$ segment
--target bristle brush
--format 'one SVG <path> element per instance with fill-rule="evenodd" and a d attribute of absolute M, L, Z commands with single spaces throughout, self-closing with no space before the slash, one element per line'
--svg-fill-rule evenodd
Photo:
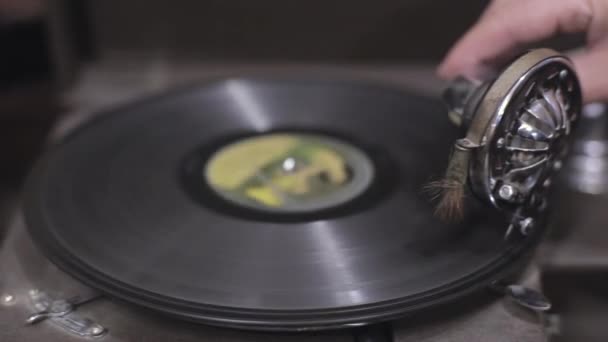
<path fill-rule="evenodd" d="M 426 191 L 430 193 L 438 202 L 434 212 L 436 216 L 445 221 L 457 221 L 462 219 L 464 215 L 465 188 L 467 183 L 469 164 L 471 152 L 475 145 L 467 139 L 463 138 L 456 141 L 454 145 L 447 169 L 443 179 L 431 182 L 426 187 Z"/>

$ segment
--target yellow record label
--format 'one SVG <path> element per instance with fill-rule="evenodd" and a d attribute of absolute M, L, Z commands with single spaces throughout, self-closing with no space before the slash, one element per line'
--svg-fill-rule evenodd
<path fill-rule="evenodd" d="M 210 186 L 222 197 L 246 206 L 277 211 L 300 211 L 317 210 L 345 202 L 363 191 L 371 180 L 373 169 L 370 160 L 359 150 L 336 139 L 318 135 L 306 134 L 267 134 L 243 139 L 223 147 L 210 158 L 205 169 L 205 177 Z"/>

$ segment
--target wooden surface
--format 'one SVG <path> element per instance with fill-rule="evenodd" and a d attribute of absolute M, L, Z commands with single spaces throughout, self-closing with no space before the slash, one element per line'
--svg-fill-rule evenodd
<path fill-rule="evenodd" d="M 147 95 L 158 93 L 179 84 L 226 75 L 262 74 L 267 75 L 303 73 L 309 77 L 315 74 L 327 76 L 332 74 L 346 77 L 370 79 L 417 91 L 426 96 L 437 96 L 443 84 L 433 77 L 433 66 L 394 66 L 377 69 L 352 66 L 264 66 L 224 65 L 200 66 L 184 63 L 174 65 L 161 61 L 144 65 L 133 60 L 123 60 L 87 70 L 77 87 L 64 99 L 76 109 L 55 127 L 53 138 L 58 140 L 69 131 L 101 110 Z M 16 296 L 17 300 L 12 306 L 0 306 L 0 342 L 30 341 L 66 342 L 79 340 L 61 331 L 48 322 L 32 327 L 23 326 L 23 321 L 31 310 L 27 294 L 28 289 L 36 288 L 67 296 L 89 290 L 59 271 L 39 254 L 29 240 L 17 211 L 10 223 L 3 226 L 10 229 L 5 245 L 0 252 L 0 271 L 9 276 L 0 279 L 0 292 Z M 460 303 L 449 308 L 393 322 L 396 342 L 536 342 L 545 341 L 544 331 L 538 317 L 504 299 L 497 298 L 489 301 Z M 313 334 L 280 334 L 252 333 L 187 324 L 152 315 L 105 298 L 80 309 L 83 314 L 94 319 L 111 330 L 102 342 L 175 341 L 185 342 L 204 341 L 268 341 L 295 342 L 352 341 L 351 333 L 347 331 Z M 524 280 L 532 286 L 538 286 L 537 272 L 533 266 Z"/>

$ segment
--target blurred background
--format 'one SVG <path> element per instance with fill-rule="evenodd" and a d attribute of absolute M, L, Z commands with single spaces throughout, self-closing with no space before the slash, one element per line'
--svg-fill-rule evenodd
<path fill-rule="evenodd" d="M 25 175 L 54 132 L 63 132 L 96 111 L 147 94 L 158 92 L 177 84 L 203 78 L 229 74 L 301 71 L 356 73 L 390 80 L 431 95 L 441 92 L 442 82 L 434 78 L 434 68 L 453 43 L 473 24 L 487 3 L 482 0 L 449 1 L 401 0 L 356 1 L 350 0 L 190 0 L 172 1 L 150 0 L 0 0 L 0 194 L 17 192 Z M 563 182 L 556 192 L 559 202 L 552 235 L 541 251 L 546 290 L 556 302 L 556 312 L 548 317 L 548 326 L 557 341 L 604 341 L 608 334 L 600 320 L 607 315 L 608 234 L 602 233 L 608 225 L 608 215 L 604 214 L 608 152 L 606 106 L 597 104 L 587 111 L 573 159 L 567 166 Z M 568 36 L 538 44 L 567 50 L 579 46 L 583 41 L 581 36 Z"/>
<path fill-rule="evenodd" d="M 3 159 L 2 180 L 19 178 L 27 168 L 33 154 L 49 126 L 61 113 L 73 110 L 64 95 L 70 92 L 88 92 L 87 96 L 111 98 L 116 95 L 107 93 L 113 89 L 121 97 L 126 89 L 116 90 L 119 85 L 146 77 L 146 83 L 159 84 L 178 73 L 203 75 L 227 69 L 255 65 L 275 66 L 302 65 L 366 66 L 379 69 L 395 66 L 419 66 L 426 71 L 431 70 L 453 43 L 477 18 L 488 1 L 481 0 L 452 1 L 398 0 L 364 1 L 332 0 L 287 1 L 277 0 L 183 0 L 178 3 L 159 0 L 110 0 L 102 1 L 80 0 L 0 0 L 0 143 L 0 155 Z M 580 39 L 570 37 L 550 43 L 559 46 L 575 46 Z M 98 89 L 103 82 L 115 82 L 103 90 Z"/>
<path fill-rule="evenodd" d="M 97 72 L 100 77 L 131 80 L 147 73 L 157 78 L 176 65 L 217 64 L 321 63 L 326 64 L 382 63 L 403 64 L 415 62 L 430 63 L 439 60 L 451 43 L 477 18 L 486 1 L 422 1 L 384 0 L 375 2 L 340 0 L 329 1 L 235 0 L 183 0 L 178 3 L 159 0 L 97 1 L 75 0 L 0 0 L 0 128 L 0 154 L 2 161 L 0 180 L 5 183 L 18 182 L 28 168 L 48 130 L 59 115 L 70 111 L 62 97 L 68 91 L 75 89 L 86 75 Z"/>

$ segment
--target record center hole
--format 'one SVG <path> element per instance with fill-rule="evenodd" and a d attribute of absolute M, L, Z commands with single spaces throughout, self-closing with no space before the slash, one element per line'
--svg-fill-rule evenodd
<path fill-rule="evenodd" d="M 295 172 L 299 169 L 302 162 L 297 159 L 298 158 L 292 157 L 288 157 L 283 160 L 282 164 L 282 168 L 284 172 L 291 173 Z"/>

